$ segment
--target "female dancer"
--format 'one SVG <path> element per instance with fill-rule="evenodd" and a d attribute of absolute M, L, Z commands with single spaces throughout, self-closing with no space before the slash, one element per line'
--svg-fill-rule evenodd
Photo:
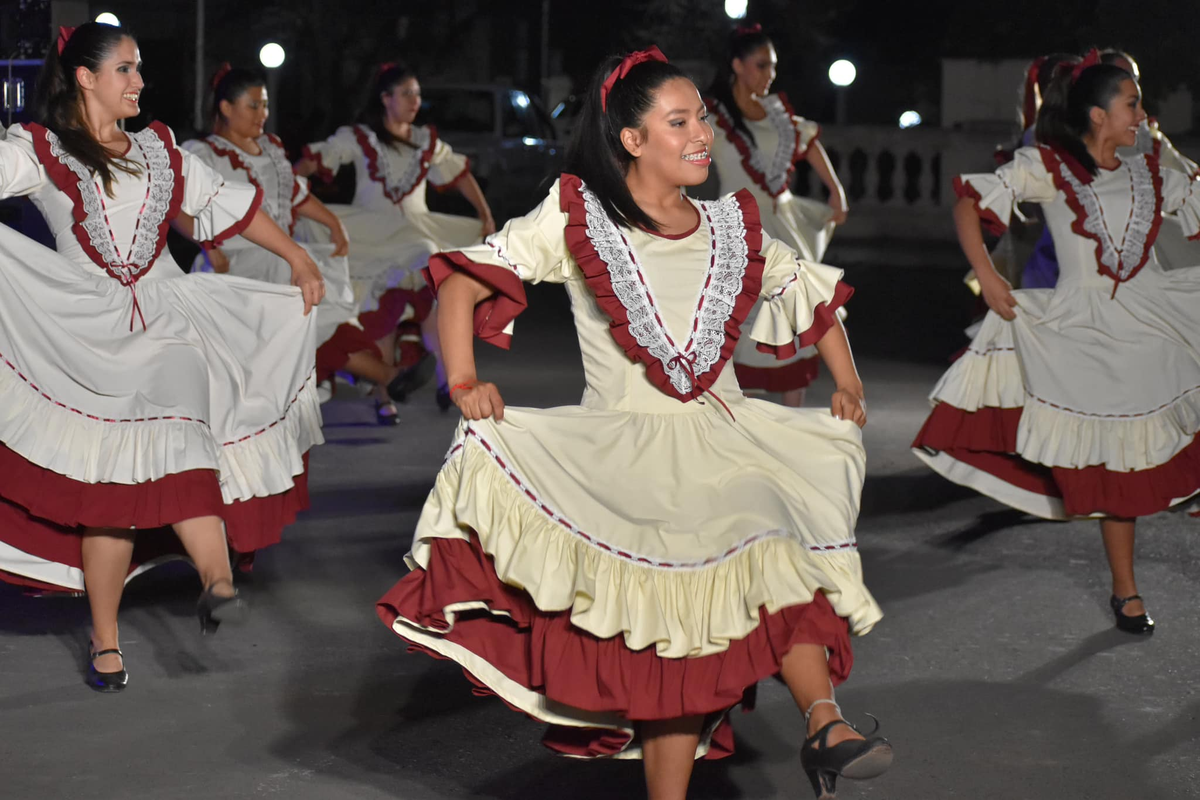
<path fill-rule="evenodd" d="M 853 534 L 865 462 L 859 426 L 865 423 L 862 389 L 836 309 L 850 296 L 838 270 L 806 261 L 762 231 L 754 198 L 747 190 L 711 203 L 689 200 L 681 190 L 705 181 L 713 134 L 696 87 L 654 48 L 605 63 L 593 78 L 564 173 L 540 206 L 479 246 L 434 256 L 429 267 L 442 306 L 440 328 L 455 401 L 465 417 L 417 526 L 408 574 L 378 604 L 381 619 L 415 647 L 459 662 L 475 683 L 552 727 L 546 741 L 552 748 L 577 756 L 643 757 L 651 799 L 684 798 L 694 757 L 727 755 L 733 745 L 726 714 L 759 679 L 780 673 L 809 721 L 801 760 L 820 797 L 831 797 L 837 775 L 861 779 L 882 773 L 891 762 L 890 744 L 862 736 L 842 720 L 831 689 L 850 673 L 850 633 L 865 634 L 882 615 L 863 582 Z M 527 304 L 521 281 L 565 283 L 573 306 L 587 383 L 581 406 L 542 410 L 506 407 L 497 386 L 477 377 L 471 334 L 506 347 L 513 320 Z M 828 412 L 796 410 L 745 398 L 727 364 L 749 311 L 760 296 L 768 300 L 751 335 L 774 348 L 816 342 L 838 384 Z"/>
<path fill-rule="evenodd" d="M 326 141 L 309 145 L 297 167 L 297 174 L 331 180 L 340 165 L 354 163 L 357 189 L 352 207 L 334 207 L 356 244 L 350 258 L 350 274 L 356 285 L 356 296 L 365 310 L 377 310 L 375 315 L 361 317 L 365 329 L 379 340 L 385 357 L 392 357 L 397 322 L 407 306 L 427 314 L 420 322 L 427 349 L 438 358 L 438 403 L 448 409 L 450 401 L 436 336 L 436 316 L 421 273 L 431 255 L 440 250 L 473 244 L 496 230 L 491 212 L 465 157 L 455 154 L 431 126 L 413 125 L 422 102 L 416 73 L 404 65 L 391 63 L 382 65 L 359 125 L 342 127 Z M 440 188 L 455 187 L 475 207 L 479 221 L 429 211 L 426 202 L 426 181 Z"/>
<path fill-rule="evenodd" d="M 317 324 L 317 383 L 328 382 L 339 369 L 384 387 L 398 398 L 413 388 L 413 375 L 383 362 L 379 349 L 359 324 L 345 259 L 349 244 L 340 220 L 318 199 L 309 193 L 306 179 L 294 175 L 281 142 L 263 130 L 269 111 L 265 78 L 258 73 L 224 64 L 212 81 L 214 132 L 206 139 L 187 142 L 183 146 L 228 180 L 250 183 L 262 191 L 264 211 L 284 230 L 292 232 L 297 217 L 309 218 L 328 229 L 333 245 L 303 245 L 320 268 L 327 292 Z M 214 271 L 280 284 L 290 283 L 289 266 L 281 258 L 237 235 L 218 247 L 209 247 L 197 261 L 210 263 Z M 394 424 L 399 418 L 392 413 L 379 417 L 384 424 Z"/>
<path fill-rule="evenodd" d="M 170 130 L 157 123 L 136 134 L 124 134 L 117 121 L 137 115 L 142 82 L 137 43 L 119 27 L 90 22 L 72 31 L 63 28 L 38 81 L 41 124 L 12 127 L 0 145 L 0 196 L 29 195 L 50 224 L 60 253 L 52 252 L 0 225 L 0 546 L 0 578 L 37 589 L 87 591 L 93 622 L 88 683 L 99 691 L 120 691 L 128 680 L 118 645 L 117 612 L 125 580 L 171 550 L 164 535 L 135 536 L 136 530 L 172 526 L 198 571 L 204 588 L 196 608 L 204 632 L 245 612 L 232 584 L 228 546 L 245 553 L 278 541 L 281 529 L 307 504 L 306 451 L 323 440 L 313 373 L 315 315 L 308 312 L 324 296 L 321 279 L 311 259 L 259 207 L 261 193 L 249 185 L 228 183 L 177 146 Z M 193 216 L 198 238 L 218 243 L 238 233 L 281 256 L 290 266 L 297 289 L 232 278 L 182 274 L 164 248 L 168 223 L 181 212 Z"/>
<path fill-rule="evenodd" d="M 820 261 L 836 226 L 847 219 L 846 194 L 820 141 L 818 124 L 794 115 L 784 93 L 768 93 L 776 75 L 776 55 L 772 42 L 759 25 L 736 28 L 730 35 L 727 55 L 710 89 L 706 103 L 717 124 L 712 152 L 722 194 L 744 188 L 752 194 L 760 210 L 763 226 L 769 235 L 786 243 L 807 260 Z M 820 357 L 811 346 L 780 362 L 770 353 L 762 353 L 747 337 L 740 341 L 732 359 L 742 389 L 782 392 L 784 405 L 802 407 L 806 388 L 816 377 Z M 792 195 L 789 188 L 797 160 L 806 159 L 830 193 L 828 205 Z M 758 303 L 746 322 L 752 327 L 762 306 Z"/>
<path fill-rule="evenodd" d="M 1117 156 L 1118 148 L 1131 147 L 1145 117 L 1137 84 L 1125 69 L 1104 64 L 1094 50 L 1080 65 L 1061 67 L 1048 90 L 1038 123 L 1039 147 L 1018 149 L 1015 159 L 992 174 L 965 175 L 955 183 L 960 198 L 954 213 L 963 249 L 975 269 L 991 310 L 966 354 L 943 376 L 930 397 L 936 405 L 913 445 L 918 456 L 942 475 L 1026 512 L 1047 518 L 1098 517 L 1112 575 L 1111 605 L 1120 630 L 1150 634 L 1154 624 L 1138 594 L 1133 567 L 1135 518 L 1158 512 L 1200 491 L 1200 329 L 1195 312 L 1200 302 L 1200 276 L 1195 269 L 1165 274 L 1155 259 L 1153 247 L 1164 213 L 1176 213 L 1189 236 L 1200 236 L 1200 185 L 1178 171 L 1162 169 L 1151 155 Z M 982 241 L 980 222 L 1001 230 L 1007 223 L 1014 204 L 1025 200 L 1042 204 L 1062 273 L 1055 289 L 1013 291 L 992 267 Z"/>

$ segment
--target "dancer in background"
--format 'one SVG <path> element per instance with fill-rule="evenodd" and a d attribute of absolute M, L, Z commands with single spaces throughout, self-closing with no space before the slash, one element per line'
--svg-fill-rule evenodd
<path fill-rule="evenodd" d="M 328 229 L 332 244 L 302 245 L 320 268 L 327 292 L 318 318 L 316 362 L 318 383 L 331 382 L 338 369 L 387 388 L 392 395 L 401 396 L 411 390 L 412 376 L 383 361 L 378 347 L 360 326 L 345 258 L 350 244 L 338 218 L 318 199 L 309 193 L 307 180 L 294 174 L 281 142 L 263 130 L 270 111 L 265 78 L 253 70 L 231 68 L 227 63 L 214 77 L 212 103 L 214 130 L 207 138 L 184 143 L 183 147 L 230 181 L 249 182 L 262 192 L 264 211 L 285 231 L 291 232 L 298 217 L 308 218 Z M 215 247 L 210 247 L 196 260 L 201 272 L 210 264 L 213 271 L 280 284 L 290 283 L 290 269 L 283 259 L 238 235 Z M 386 424 L 394 424 L 399 417 L 390 413 L 379 418 Z"/>
<path fill-rule="evenodd" d="M 991 310 L 966 354 L 941 378 L 930 396 L 935 408 L 914 442 L 915 454 L 944 476 L 1023 511 L 1049 519 L 1098 517 L 1112 577 L 1111 607 L 1120 630 L 1150 634 L 1155 627 L 1138 592 L 1133 566 L 1135 519 L 1167 509 L 1200 491 L 1200 320 L 1200 269 L 1164 273 L 1153 253 L 1163 214 L 1176 214 L 1189 237 L 1200 237 L 1200 183 L 1144 154 L 1117 155 L 1133 145 L 1145 117 L 1139 87 L 1128 71 L 1103 63 L 1094 50 L 1080 64 L 1060 66 L 1047 91 L 1036 129 L 1040 147 L 1024 148 L 994 174 L 963 175 L 955 184 L 960 198 L 954 214 L 964 251 L 976 271 Z M 1041 203 L 1062 271 L 1055 289 L 1014 291 L 993 269 L 981 238 L 980 223 L 998 230 L 1007 226 L 1015 203 Z"/>
<path fill-rule="evenodd" d="M 851 295 L 838 270 L 802 259 L 763 231 L 754 197 L 745 189 L 712 202 L 691 201 L 682 190 L 706 180 L 713 136 L 704 104 L 692 82 L 653 48 L 604 63 L 592 79 L 563 174 L 537 209 L 509 223 L 485 244 L 434 256 L 429 267 L 441 305 L 440 329 L 455 402 L 465 416 L 414 533 L 409 572 L 378 604 L 380 618 L 414 647 L 459 662 L 476 685 L 551 727 L 545 742 L 557 751 L 581 757 L 642 757 L 651 800 L 683 800 L 695 758 L 728 756 L 733 744 L 727 714 L 759 680 L 781 674 L 807 721 L 809 738 L 796 748 L 819 797 L 832 797 L 836 778 L 871 778 L 889 767 L 893 753 L 885 739 L 864 737 L 842 720 L 832 689 L 850 674 L 850 634 L 866 634 L 882 615 L 863 583 L 854 532 L 865 466 L 859 426 L 866 422 L 861 385 L 836 309 Z M 543 410 L 506 407 L 499 387 L 477 375 L 471 334 L 504 346 L 526 301 L 522 281 L 564 283 L 570 296 L 587 380 L 581 405 Z M 773 348 L 816 343 L 838 385 L 828 409 L 799 410 L 745 398 L 727 364 L 750 310 L 760 297 L 767 301 L 750 335 Z"/>
<path fill-rule="evenodd" d="M 422 104 L 417 74 L 405 65 L 390 63 L 382 66 L 359 124 L 340 128 L 326 141 L 309 145 L 297 167 L 298 174 L 330 180 L 343 164 L 355 165 L 356 190 L 352 207 L 334 207 L 355 245 L 350 257 L 350 272 L 362 310 L 361 321 L 366 331 L 379 340 L 385 359 L 394 353 L 396 325 L 405 313 L 424 312 L 421 327 L 427 349 L 438 358 L 438 406 L 450 407 L 448 387 L 440 362 L 435 311 L 421 272 L 435 251 L 474 244 L 495 231 L 495 223 L 478 183 L 470 173 L 467 159 L 453 152 L 432 127 L 413 124 Z M 478 220 L 428 211 L 426 200 L 427 181 L 439 188 L 455 187 L 478 212 Z"/>
<path fill-rule="evenodd" d="M 203 588 L 196 610 L 203 631 L 244 615 L 245 606 L 233 588 L 228 548 L 245 554 L 278 541 L 282 530 L 307 503 L 306 468 L 308 448 L 323 441 L 313 370 L 315 317 L 310 311 L 323 298 L 323 284 L 313 261 L 259 208 L 262 193 L 250 185 L 227 182 L 177 145 L 170 130 L 159 123 L 129 135 L 117 123 L 138 114 L 143 85 L 138 44 L 118 26 L 90 23 L 62 31 L 47 55 L 38 84 L 38 124 L 12 127 L 0 145 L 0 196 L 30 196 L 57 239 L 57 254 L 0 225 L 0 540 L 0 578 L 37 589 L 87 591 L 93 622 L 88 681 L 98 691 L 120 691 L 128 681 L 118 640 L 117 613 L 125 580 L 172 551 L 173 536 L 144 530 L 171 526 L 199 573 Z M 218 244 L 239 233 L 287 261 L 295 287 L 207 275 L 183 275 L 165 249 L 167 226 L 181 212 L 193 217 L 197 238 Z"/>
<path fill-rule="evenodd" d="M 722 195 L 744 188 L 753 195 L 760 211 L 763 226 L 769 235 L 788 244 L 806 260 L 821 261 L 836 225 L 846 222 L 848 208 L 846 194 L 819 139 L 819 125 L 795 115 L 784 93 L 769 93 L 776 74 L 777 55 L 771 41 L 759 25 L 736 28 L 729 36 L 728 51 L 705 99 L 716 127 L 712 153 Z M 733 357 L 737 378 L 743 389 L 783 393 L 783 405 L 802 407 L 806 387 L 816 378 L 820 359 L 814 347 L 807 347 L 778 361 L 775 353 L 762 353 L 748 337 L 742 338 Z M 829 192 L 828 205 L 793 195 L 790 190 L 796 162 L 806 160 Z M 761 306 L 761 300 L 748 318 L 747 325 L 753 327 Z"/>

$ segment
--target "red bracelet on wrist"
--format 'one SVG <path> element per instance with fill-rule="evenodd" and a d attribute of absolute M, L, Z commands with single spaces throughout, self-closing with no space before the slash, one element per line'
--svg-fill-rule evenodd
<path fill-rule="evenodd" d="M 478 385 L 477 383 L 459 383 L 450 388 L 449 393 L 452 396 L 454 392 L 460 389 L 471 389 Z"/>

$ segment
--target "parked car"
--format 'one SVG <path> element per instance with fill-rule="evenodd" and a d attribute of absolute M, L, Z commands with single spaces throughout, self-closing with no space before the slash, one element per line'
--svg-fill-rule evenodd
<path fill-rule="evenodd" d="M 556 135 L 554 125 L 537 97 L 510 86 L 487 84 L 426 84 L 422 83 L 422 108 L 417 122 L 435 124 L 440 135 L 454 150 L 470 157 L 472 170 L 484 191 L 498 223 L 527 212 L 541 200 L 561 169 L 564 149 Z M 462 213 L 472 212 L 454 192 L 435 197 L 431 193 L 430 206 Z"/>

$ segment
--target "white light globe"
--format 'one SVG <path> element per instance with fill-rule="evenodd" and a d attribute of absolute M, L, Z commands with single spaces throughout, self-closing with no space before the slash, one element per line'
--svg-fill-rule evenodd
<path fill-rule="evenodd" d="M 284 48 L 277 43 L 271 42 L 266 44 L 260 49 L 259 56 L 260 62 L 264 67 L 272 69 L 277 68 L 283 64 L 286 56 Z"/>
<path fill-rule="evenodd" d="M 741 19 L 745 17 L 748 9 L 748 0 L 725 0 L 724 6 L 726 15 L 732 19 Z"/>
<path fill-rule="evenodd" d="M 916 110 L 906 110 L 899 116 L 899 128 L 904 129 L 919 126 L 923 121 L 921 116 Z"/>
<path fill-rule="evenodd" d="M 836 86 L 843 87 L 849 87 L 856 79 L 857 71 L 855 65 L 848 60 L 840 59 L 831 64 L 828 73 L 829 80 Z"/>
<path fill-rule="evenodd" d="M 121 26 L 118 17 L 114 14 L 110 12 L 104 12 L 97 15 L 94 21 L 97 23 L 105 24 L 115 26 Z"/>

